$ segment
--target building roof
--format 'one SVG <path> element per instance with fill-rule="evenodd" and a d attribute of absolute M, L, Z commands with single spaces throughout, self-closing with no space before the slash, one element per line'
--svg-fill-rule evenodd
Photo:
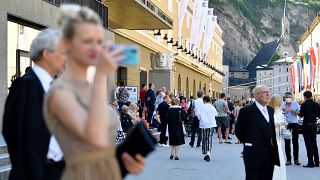
<path fill-rule="evenodd" d="M 230 77 L 229 80 L 229 86 L 243 85 L 243 83 L 245 87 L 246 86 L 255 85 L 255 83 L 251 83 L 251 82 L 255 82 L 255 79 L 253 78 L 248 78 L 244 79 L 240 78 L 236 78 Z M 249 84 L 250 83 L 252 84 Z"/>
<path fill-rule="evenodd" d="M 233 66 L 231 67 L 229 67 L 229 72 L 247 72 L 249 71 L 241 67 Z"/>
<path fill-rule="evenodd" d="M 256 68 L 256 66 L 258 66 L 268 64 L 269 60 L 270 61 L 277 50 L 281 42 L 280 39 L 278 39 L 266 44 L 265 44 L 263 48 L 261 50 L 254 58 L 249 64 L 246 68 L 246 69 L 251 70 Z"/>

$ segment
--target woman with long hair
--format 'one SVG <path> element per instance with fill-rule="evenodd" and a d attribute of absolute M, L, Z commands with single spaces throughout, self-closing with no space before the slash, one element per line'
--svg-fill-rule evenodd
<path fill-rule="evenodd" d="M 270 105 L 273 109 L 274 107 L 274 120 L 276 131 L 276 138 L 278 147 L 278 151 L 280 163 L 280 168 L 279 166 L 275 166 L 274 169 L 273 180 L 286 180 L 286 171 L 284 155 L 282 147 L 282 142 L 281 129 L 288 124 L 285 118 L 281 109 L 281 107 L 283 100 L 281 96 L 279 95 L 275 95 L 271 98 L 269 106 Z"/>
<path fill-rule="evenodd" d="M 108 76 L 116 70 L 118 61 L 122 60 L 124 57 L 120 55 L 122 49 L 113 50 L 108 46 L 103 46 L 103 29 L 99 16 L 91 9 L 77 5 L 62 5 L 59 12 L 57 22 L 63 33 L 63 40 L 66 50 L 67 59 L 65 72 L 53 83 L 44 103 L 44 113 L 48 127 L 57 139 L 64 153 L 64 158 L 66 162 L 66 166 L 62 178 L 64 180 L 118 180 L 122 179 L 118 163 L 115 157 L 115 133 L 118 123 L 117 114 L 108 107 L 107 102 L 107 83 Z M 122 159 L 127 170 L 132 173 L 137 173 L 142 171 L 144 167 L 144 160 L 142 156 L 138 155 L 133 158 L 127 153 L 123 153 Z M 89 83 L 86 78 L 88 67 L 92 65 L 96 67 L 96 71 L 93 83 Z"/>

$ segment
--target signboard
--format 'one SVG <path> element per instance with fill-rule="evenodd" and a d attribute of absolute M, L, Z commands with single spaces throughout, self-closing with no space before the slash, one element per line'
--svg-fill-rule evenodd
<path fill-rule="evenodd" d="M 129 94 L 129 99 L 127 100 L 134 103 L 138 103 L 138 86 L 126 86 L 126 88 Z"/>

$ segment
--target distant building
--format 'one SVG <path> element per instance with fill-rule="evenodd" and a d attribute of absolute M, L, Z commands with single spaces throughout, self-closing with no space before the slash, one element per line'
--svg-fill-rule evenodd
<path fill-rule="evenodd" d="M 287 92 L 292 92 L 292 84 L 290 76 L 289 69 L 292 63 L 291 57 L 287 57 L 273 62 L 266 67 L 261 66 L 263 67 L 257 69 L 256 74 L 256 79 L 257 83 L 255 84 L 259 85 L 263 84 L 268 86 L 269 87 L 272 94 L 284 95 Z"/>

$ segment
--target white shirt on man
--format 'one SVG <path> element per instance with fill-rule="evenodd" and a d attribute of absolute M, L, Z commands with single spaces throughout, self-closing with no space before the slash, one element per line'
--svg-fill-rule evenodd
<path fill-rule="evenodd" d="M 195 116 L 197 116 L 200 121 L 199 117 L 200 118 L 203 105 L 204 105 L 203 100 L 202 98 L 197 98 L 194 102 L 194 106 Z"/>
<path fill-rule="evenodd" d="M 202 128 L 210 128 L 217 127 L 216 122 L 216 121 L 215 117 L 218 116 L 218 112 L 216 110 L 214 106 L 209 103 L 204 103 L 206 104 L 203 104 L 200 114 L 200 118 L 199 127 Z"/>
<path fill-rule="evenodd" d="M 263 106 L 257 101 L 255 101 L 255 103 L 258 108 L 262 114 L 265 118 L 268 123 L 269 121 L 269 116 L 267 106 Z"/>
<path fill-rule="evenodd" d="M 36 75 L 39 79 L 45 92 L 48 92 L 50 88 L 51 84 L 51 83 L 53 80 L 49 73 L 39 66 L 38 65 L 34 65 L 32 69 Z M 62 160 L 63 158 L 63 153 L 57 141 L 54 136 L 51 136 L 50 140 L 49 147 L 47 155 L 47 159 L 49 159 L 53 160 L 57 162 Z"/>

